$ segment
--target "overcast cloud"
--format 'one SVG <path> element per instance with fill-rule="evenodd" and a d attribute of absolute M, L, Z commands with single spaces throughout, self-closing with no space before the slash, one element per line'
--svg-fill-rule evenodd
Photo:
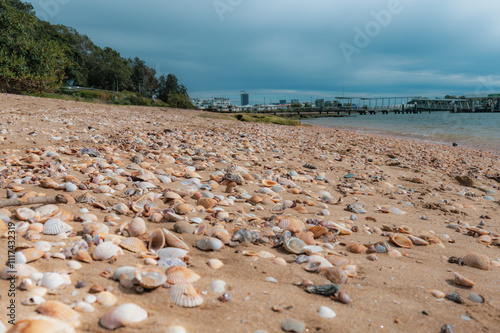
<path fill-rule="evenodd" d="M 498 62 L 500 58 L 500 2 L 496 0 L 479 1 L 379 0 L 336 1 L 330 0 L 187 0 L 183 1 L 165 0 L 134 1 L 126 0 L 35 0 L 31 2 L 39 17 L 52 23 L 70 26 L 87 35 L 100 47 L 110 46 L 126 57 L 138 56 L 160 73 L 174 73 L 187 88 L 191 97 L 207 98 L 216 96 L 229 97 L 238 105 L 240 89 L 249 92 L 251 104 L 278 100 L 296 98 L 304 101 L 317 98 L 331 100 L 342 95 L 342 86 L 346 96 L 443 96 L 448 93 L 457 95 L 500 91 L 500 76 L 498 72 Z"/>

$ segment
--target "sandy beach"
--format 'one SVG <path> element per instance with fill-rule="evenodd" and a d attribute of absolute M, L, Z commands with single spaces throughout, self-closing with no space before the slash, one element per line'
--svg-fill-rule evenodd
<path fill-rule="evenodd" d="M 80 312 L 75 332 L 110 332 L 98 322 L 113 306 L 132 302 L 147 311 L 147 319 L 114 330 L 118 332 L 183 332 L 179 325 L 189 332 L 283 332 L 288 317 L 300 322 L 291 331 L 308 332 L 500 332 L 500 153 L 496 153 L 314 126 L 292 127 L 215 118 L 207 112 L 97 104 L 0 94 L 0 199 L 64 195 L 71 196 L 76 202 L 56 205 L 65 212 L 60 216 L 72 229 L 67 234 L 51 235 L 35 232 L 42 222 L 39 216 L 23 221 L 15 214 L 20 207 L 34 210 L 41 205 L 6 206 L 1 213 L 17 225 L 16 241 L 17 251 L 29 248 L 41 240 L 52 243 L 50 250 L 29 265 L 39 272 L 68 273 L 71 282 L 46 291 L 43 299 L 59 301 L 71 307 L 98 291 L 108 290 L 118 299 L 112 307 L 91 301 L 92 312 Z M 72 258 L 62 254 L 69 245 L 82 239 L 92 240 L 85 251 L 91 255 L 106 235 L 84 235 L 83 221 L 94 221 L 109 227 L 109 234 L 131 235 L 121 226 L 138 216 L 145 220 L 147 230 L 139 237 L 147 247 L 150 233 L 162 227 L 179 237 L 190 250 L 183 262 L 201 278 L 193 283 L 204 303 L 191 308 L 176 305 L 169 295 L 171 285 L 150 289 L 105 277 L 104 271 L 113 272 L 122 265 L 166 271 L 156 264 L 157 259 L 124 249 L 110 259 L 81 263 L 80 270 L 67 264 Z M 23 305 L 33 287 L 21 288 L 22 278 L 17 279 L 15 319 L 19 322 L 37 314 L 38 305 Z M 344 305 L 336 293 L 330 297 L 308 292 L 305 286 L 334 284 L 353 301 Z M 7 316 L 9 280 L 0 280 L 0 321 L 15 332 Z M 461 264 L 470 252 L 486 256 L 488 271 Z M 223 248 L 212 252 L 200 249 L 199 241 L 211 235 L 225 243 Z M 308 255 L 292 253 L 283 246 L 294 236 L 307 244 Z M 0 239 L 1 271 L 8 260 L 8 240 Z M 233 234 L 245 228 L 258 238 L 243 242 Z M 337 315 L 331 319 L 320 316 L 317 311 L 325 305 Z M 455 272 L 474 283 L 472 288 L 457 284 Z M 212 291 L 215 279 L 225 281 L 225 291 Z M 215 270 L 206 263 L 215 257 L 224 264 Z M 285 219 L 297 221 L 297 229 L 278 224 Z M 443 295 L 459 294 L 464 302 L 456 303 Z M 397 239 L 410 240 L 409 249 L 396 245 Z M 183 234 L 173 228 L 178 221 L 185 221 Z M 207 208 L 201 204 L 202 197 L 213 199 Z M 176 210 L 183 203 L 190 205 L 186 211 Z M 166 193 L 176 193 L 180 198 L 171 200 Z M 125 214 L 118 211 L 119 203 L 127 207 Z M 108 238 L 118 244 L 122 239 Z"/>

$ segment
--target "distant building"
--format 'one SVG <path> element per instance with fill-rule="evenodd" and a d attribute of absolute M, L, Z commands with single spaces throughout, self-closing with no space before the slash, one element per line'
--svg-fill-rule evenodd
<path fill-rule="evenodd" d="M 315 102 L 315 107 L 321 108 L 324 107 L 324 99 L 316 99 Z"/>
<path fill-rule="evenodd" d="M 286 100 L 280 100 L 279 103 L 281 105 L 286 104 Z"/>
<path fill-rule="evenodd" d="M 241 95 L 241 106 L 244 106 L 249 105 L 249 94 L 244 92 Z"/>
<path fill-rule="evenodd" d="M 197 98 L 192 98 L 191 101 L 197 108 L 202 109 L 227 109 L 231 106 L 231 102 L 229 98 L 217 97 L 216 97 L 209 99 L 201 100 Z"/>
<path fill-rule="evenodd" d="M 292 99 L 291 102 L 291 104 L 296 104 L 300 103 L 299 100 L 300 99 Z"/>

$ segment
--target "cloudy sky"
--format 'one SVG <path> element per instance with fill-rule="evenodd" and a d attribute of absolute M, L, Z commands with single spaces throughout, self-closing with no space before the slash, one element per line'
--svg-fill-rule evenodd
<path fill-rule="evenodd" d="M 251 104 L 297 98 L 304 102 L 319 98 L 330 100 L 337 96 L 352 96 L 413 96 L 442 97 L 446 94 L 483 94 L 500 91 L 499 61 L 500 57 L 500 0 L 484 0 L 476 3 L 466 0 L 358 0 L 344 1 L 322 0 L 188 0 L 184 1 L 162 0 L 133 1 L 129 0 L 35 0 L 31 2 L 39 17 L 52 23 L 70 26 L 87 35 L 100 47 L 110 46 L 126 57 L 138 56 L 160 73 L 174 73 L 186 87 L 191 97 L 205 98 L 217 96 L 228 97 L 238 104 L 241 89 L 249 93 Z"/>

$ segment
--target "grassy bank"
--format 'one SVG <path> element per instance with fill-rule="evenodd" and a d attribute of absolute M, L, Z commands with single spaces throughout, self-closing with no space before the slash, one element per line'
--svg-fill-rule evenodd
<path fill-rule="evenodd" d="M 248 122 L 269 123 L 282 125 L 297 126 L 301 125 L 300 121 L 292 119 L 288 119 L 277 116 L 270 115 L 256 114 L 237 114 L 233 116 L 238 120 Z"/>

